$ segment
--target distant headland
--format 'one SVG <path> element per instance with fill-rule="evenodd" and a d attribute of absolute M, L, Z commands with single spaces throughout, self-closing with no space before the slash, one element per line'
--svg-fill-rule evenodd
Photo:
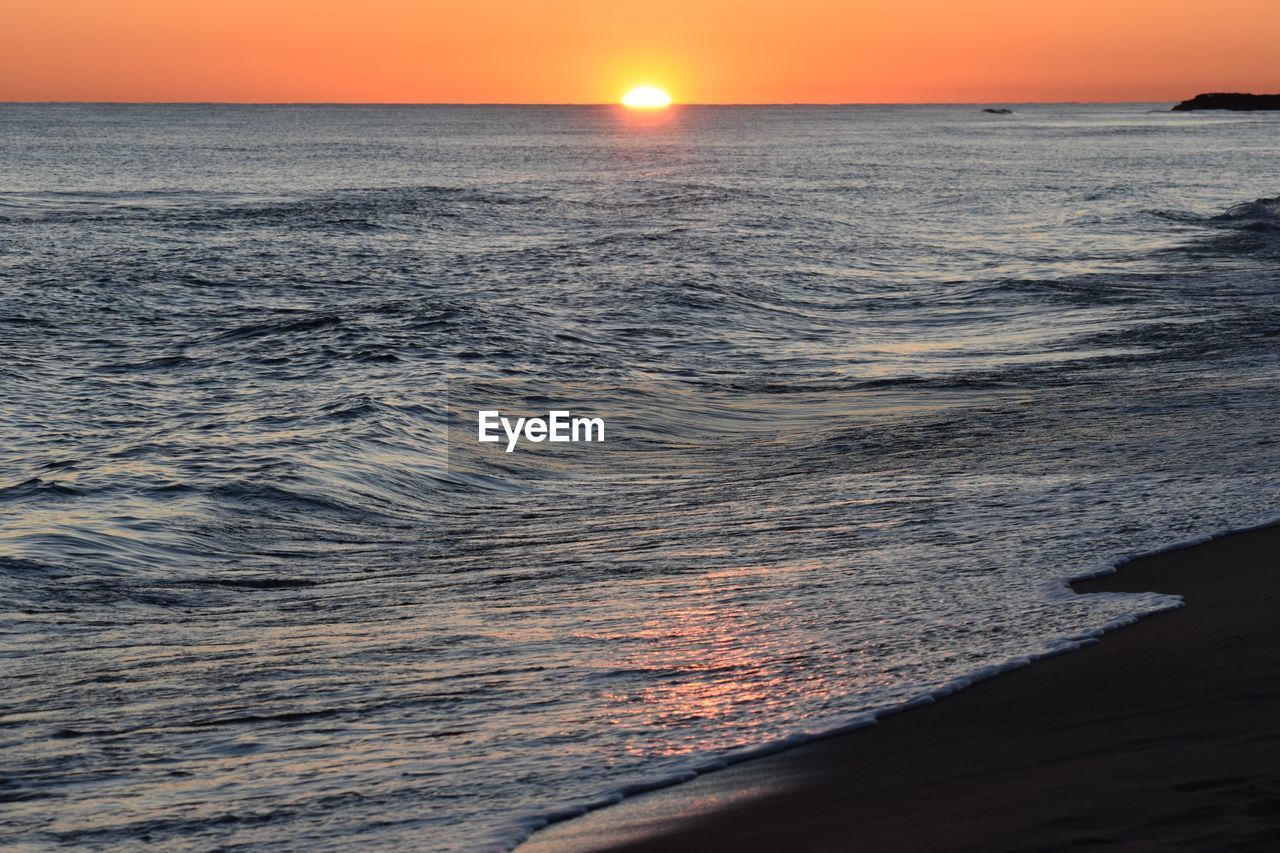
<path fill-rule="evenodd" d="M 1263 110 L 1280 110 L 1280 94 L 1213 93 L 1197 94 L 1193 99 L 1183 101 L 1171 108 L 1175 111 L 1216 110 L 1252 111 Z"/>

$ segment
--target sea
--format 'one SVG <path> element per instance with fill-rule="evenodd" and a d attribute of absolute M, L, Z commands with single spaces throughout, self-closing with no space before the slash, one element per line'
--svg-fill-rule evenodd
<path fill-rule="evenodd" d="M 1129 556 L 1274 519 L 1280 495 L 1280 113 L 1169 113 L 1168 104 L 1016 105 L 1004 116 L 972 106 L 683 106 L 647 114 L 610 106 L 11 105 L 0 107 L 0 847 L 15 849 L 508 850 L 545 823 L 799 742 L 872 724 L 877 714 L 939 698 L 978 679 L 1095 641 L 1101 632 L 1180 602 L 1162 592 L 1073 596 L 1065 579 L 1108 570 Z M 604 442 L 481 449 L 467 425 L 480 409 L 526 414 L 563 408 L 604 419 Z"/>

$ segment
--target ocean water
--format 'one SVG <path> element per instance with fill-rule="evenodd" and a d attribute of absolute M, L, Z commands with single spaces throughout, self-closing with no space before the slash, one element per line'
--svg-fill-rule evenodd
<path fill-rule="evenodd" d="M 1168 114 L 1166 105 L 1028 106 L 998 117 L 971 107 L 685 107 L 645 117 L 606 107 L 304 107 L 7 105 L 0 116 L 0 846 L 187 849 L 509 848 L 543 822 L 779 744 L 857 724 L 873 713 L 1059 649 L 1176 600 L 1157 594 L 1072 597 L 1061 582 L 1134 553 L 1267 518 L 1280 507 L 1280 114 Z M 566 402 L 609 416 L 611 438 L 601 445 L 477 454 L 455 422 L 477 405 Z"/>

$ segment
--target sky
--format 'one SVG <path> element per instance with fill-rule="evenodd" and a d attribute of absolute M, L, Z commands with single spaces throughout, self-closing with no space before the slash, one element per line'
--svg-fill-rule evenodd
<path fill-rule="evenodd" d="M 1099 101 L 1176 101 L 1204 91 L 1280 91 L 1280 2 L 1274 0 L 806 0 L 238 0 L 5 0 L 0 37 L 0 101 L 110 101 L 580 103 L 616 102 L 632 85 L 657 84 L 683 103 L 808 103 Z"/>

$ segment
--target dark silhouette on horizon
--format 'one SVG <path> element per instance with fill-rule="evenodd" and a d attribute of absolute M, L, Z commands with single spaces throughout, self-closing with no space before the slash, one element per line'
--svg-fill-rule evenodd
<path fill-rule="evenodd" d="M 1184 101 L 1174 106 L 1172 111 L 1217 110 L 1248 111 L 1271 110 L 1280 110 L 1280 94 L 1216 93 L 1202 93 L 1189 100 Z"/>

